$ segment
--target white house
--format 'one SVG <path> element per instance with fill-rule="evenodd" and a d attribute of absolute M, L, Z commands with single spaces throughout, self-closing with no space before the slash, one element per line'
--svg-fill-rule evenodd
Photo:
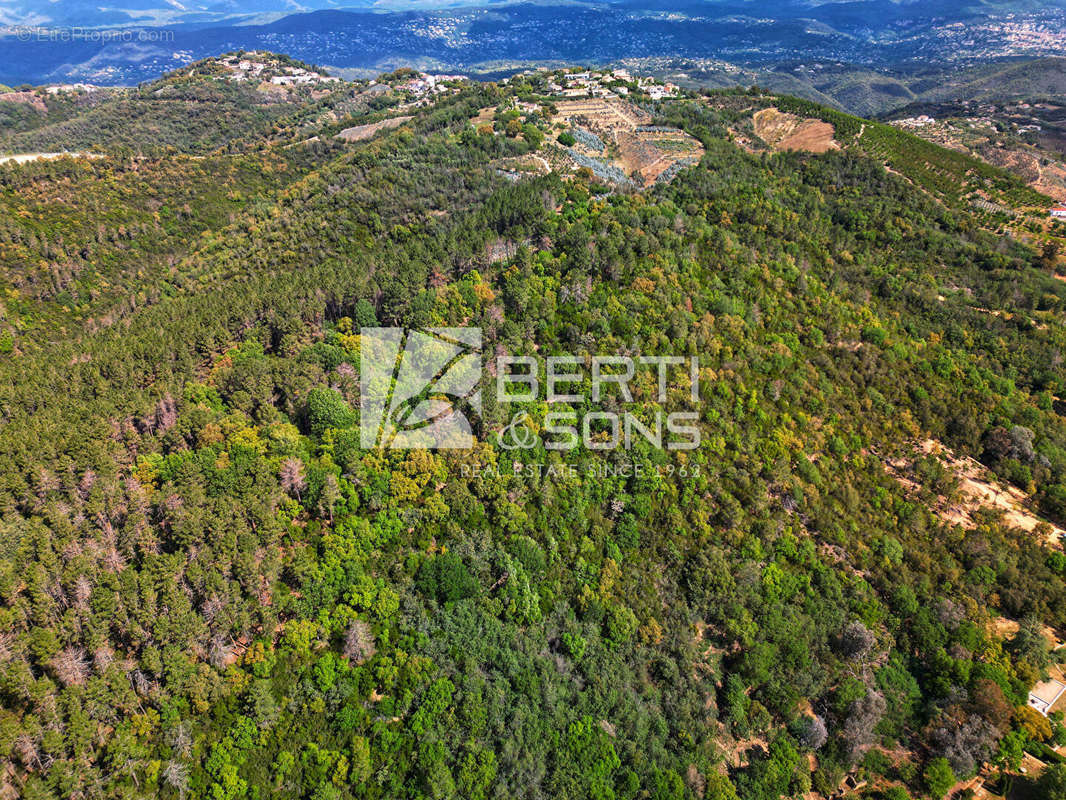
<path fill-rule="evenodd" d="M 1066 685 L 1056 680 L 1051 680 L 1038 684 L 1029 691 L 1028 704 L 1046 717 L 1053 707 L 1066 691 Z"/>
<path fill-rule="evenodd" d="M 1051 217 L 1058 218 L 1066 218 L 1066 206 L 1058 206 L 1051 209 L 1049 213 Z"/>

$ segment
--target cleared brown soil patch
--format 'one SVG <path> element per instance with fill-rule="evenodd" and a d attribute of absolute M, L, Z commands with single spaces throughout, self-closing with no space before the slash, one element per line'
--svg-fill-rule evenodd
<path fill-rule="evenodd" d="M 682 131 L 647 131 L 639 129 L 635 132 L 618 134 L 616 138 L 622 168 L 629 174 L 638 173 L 646 185 L 653 183 L 668 169 L 675 163 L 688 159 L 698 159 L 703 153 L 703 148 L 697 140 Z"/>
<path fill-rule="evenodd" d="M 1056 162 L 1052 162 L 1046 165 L 1041 165 L 1039 179 L 1032 184 L 1033 188 L 1047 195 L 1060 202 L 1066 202 L 1066 165 Z"/>
<path fill-rule="evenodd" d="M 978 149 L 978 155 L 990 163 L 1013 172 L 1027 182 L 1031 184 L 1039 180 L 1041 172 L 1040 167 L 1040 159 L 1032 153 L 990 146 L 986 146 Z M 960 147 L 961 151 L 966 152 L 965 148 Z"/>
<path fill-rule="evenodd" d="M 494 119 L 496 111 L 496 106 L 490 106 L 480 109 L 477 115 L 471 119 L 471 123 L 475 129 L 481 125 L 492 123 Z"/>
<path fill-rule="evenodd" d="M 16 91 L 12 92 L 0 93 L 0 102 L 10 102 L 28 105 L 40 112 L 45 114 L 49 113 L 47 107 L 41 97 L 34 92 L 28 91 Z"/>
<path fill-rule="evenodd" d="M 989 507 L 1002 511 L 1004 524 L 1040 536 L 1046 545 L 1061 548 L 1060 535 L 1066 531 L 1041 518 L 1029 508 L 1027 495 L 1016 487 L 1002 484 L 982 465 L 972 458 L 956 456 L 951 450 L 935 440 L 926 440 L 917 446 L 916 451 L 926 455 L 933 455 L 959 479 L 959 486 L 954 498 L 939 497 L 934 510 L 944 521 L 970 528 L 977 527 L 973 515 L 980 507 Z M 909 465 L 905 458 L 887 461 L 890 472 L 901 484 L 912 489 L 918 486 L 907 474 Z"/>
<path fill-rule="evenodd" d="M 385 129 L 390 129 L 398 127 L 413 117 L 409 116 L 397 116 L 374 123 L 347 128 L 338 133 L 335 138 L 350 142 L 365 140 L 371 137 L 379 131 Z"/>
<path fill-rule="evenodd" d="M 755 133 L 770 146 L 776 150 L 795 150 L 816 153 L 823 153 L 832 149 L 839 149 L 839 145 L 833 139 L 835 131 L 832 125 L 823 121 L 814 119 L 804 119 L 794 115 L 782 112 L 773 107 L 759 110 L 753 117 Z"/>

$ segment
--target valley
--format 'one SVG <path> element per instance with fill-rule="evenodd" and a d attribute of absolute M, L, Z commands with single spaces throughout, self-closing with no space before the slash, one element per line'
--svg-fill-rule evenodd
<path fill-rule="evenodd" d="M 813 3 L 806 0 L 773 0 L 754 11 L 749 3 L 738 0 L 665 8 L 642 2 L 524 3 L 390 4 L 344 8 L 318 2 L 246 13 L 235 7 L 191 9 L 172 5 L 135 14 L 86 8 L 64 9 L 65 1 L 48 4 L 20 22 L 15 11 L 0 19 L 0 42 L 9 56 L 0 63 L 0 84 L 83 83 L 132 86 L 216 53 L 244 50 L 275 51 L 338 70 L 340 76 L 365 78 L 401 67 L 493 77 L 541 65 L 627 66 L 645 75 L 665 66 L 677 65 L 693 79 L 720 86 L 759 84 L 824 103 L 828 96 L 849 112 L 870 115 L 966 80 L 976 72 L 1017 68 L 1016 60 L 1061 57 L 1066 50 L 1065 8 L 1060 0 L 1037 3 L 995 2 L 961 5 L 940 0 L 912 3 L 866 0 L 849 3 Z M 83 17 L 76 28 L 63 20 L 71 13 Z M 89 25 L 84 17 L 100 15 L 99 21 Z"/>

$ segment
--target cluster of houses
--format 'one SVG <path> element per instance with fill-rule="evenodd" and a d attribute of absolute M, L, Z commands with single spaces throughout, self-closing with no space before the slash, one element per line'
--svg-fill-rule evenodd
<path fill-rule="evenodd" d="M 320 84 L 341 82 L 337 77 L 323 75 L 296 68 L 295 73 L 271 77 L 271 83 L 275 85 L 285 86 L 292 85 Z"/>
<path fill-rule="evenodd" d="M 928 115 L 920 115 L 915 117 L 909 117 L 894 121 L 892 124 L 902 128 L 908 128 L 912 129 L 925 127 L 936 123 L 936 119 Z M 1041 132 L 1042 126 L 1038 124 L 1021 124 L 1014 123 L 1017 132 L 1023 134 Z M 983 118 L 968 118 L 968 122 L 975 124 L 991 125 L 991 121 Z"/>
<path fill-rule="evenodd" d="M 283 64 L 267 55 L 253 52 L 238 56 L 232 56 L 220 59 L 219 63 L 229 71 L 229 80 L 237 82 L 269 79 L 271 84 L 279 86 L 314 85 L 340 82 L 340 78 L 330 76 L 300 67 Z"/>
<path fill-rule="evenodd" d="M 91 84 L 81 83 L 54 85 L 45 87 L 46 94 L 55 95 L 69 93 L 83 92 L 90 93 L 98 90 L 100 87 Z"/>
<path fill-rule="evenodd" d="M 653 78 L 645 77 L 633 77 L 627 69 L 620 68 L 609 71 L 596 72 L 588 70 L 564 73 L 549 80 L 548 85 L 549 93 L 555 96 L 567 98 L 584 98 L 591 97 L 606 98 L 629 95 L 631 85 L 647 93 L 653 100 L 678 96 L 679 88 L 671 83 L 661 83 Z"/>
<path fill-rule="evenodd" d="M 418 73 L 413 77 L 401 84 L 398 88 L 409 91 L 417 96 L 448 94 L 454 90 L 446 84 L 468 80 L 466 75 L 448 75 L 444 74 L 436 75 L 425 73 Z M 371 81 L 371 85 L 375 85 L 376 81 Z"/>
<path fill-rule="evenodd" d="M 927 115 L 920 115 L 920 116 L 901 119 L 893 123 L 899 127 L 908 128 L 914 128 L 923 127 L 935 123 L 935 119 Z"/>
<path fill-rule="evenodd" d="M 429 107 L 437 97 L 458 92 L 461 88 L 459 84 L 468 80 L 467 76 L 456 74 L 431 74 L 418 72 L 399 83 L 381 82 L 376 79 L 370 79 L 364 94 L 384 94 L 393 89 L 407 92 L 414 97 L 400 107 L 402 108 Z"/>

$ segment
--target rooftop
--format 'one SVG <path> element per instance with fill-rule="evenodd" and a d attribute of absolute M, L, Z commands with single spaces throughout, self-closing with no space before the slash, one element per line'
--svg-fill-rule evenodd
<path fill-rule="evenodd" d="M 1053 679 L 1034 686 L 1030 691 L 1031 698 L 1035 698 L 1045 703 L 1050 707 L 1060 696 L 1066 689 L 1066 685 Z"/>

